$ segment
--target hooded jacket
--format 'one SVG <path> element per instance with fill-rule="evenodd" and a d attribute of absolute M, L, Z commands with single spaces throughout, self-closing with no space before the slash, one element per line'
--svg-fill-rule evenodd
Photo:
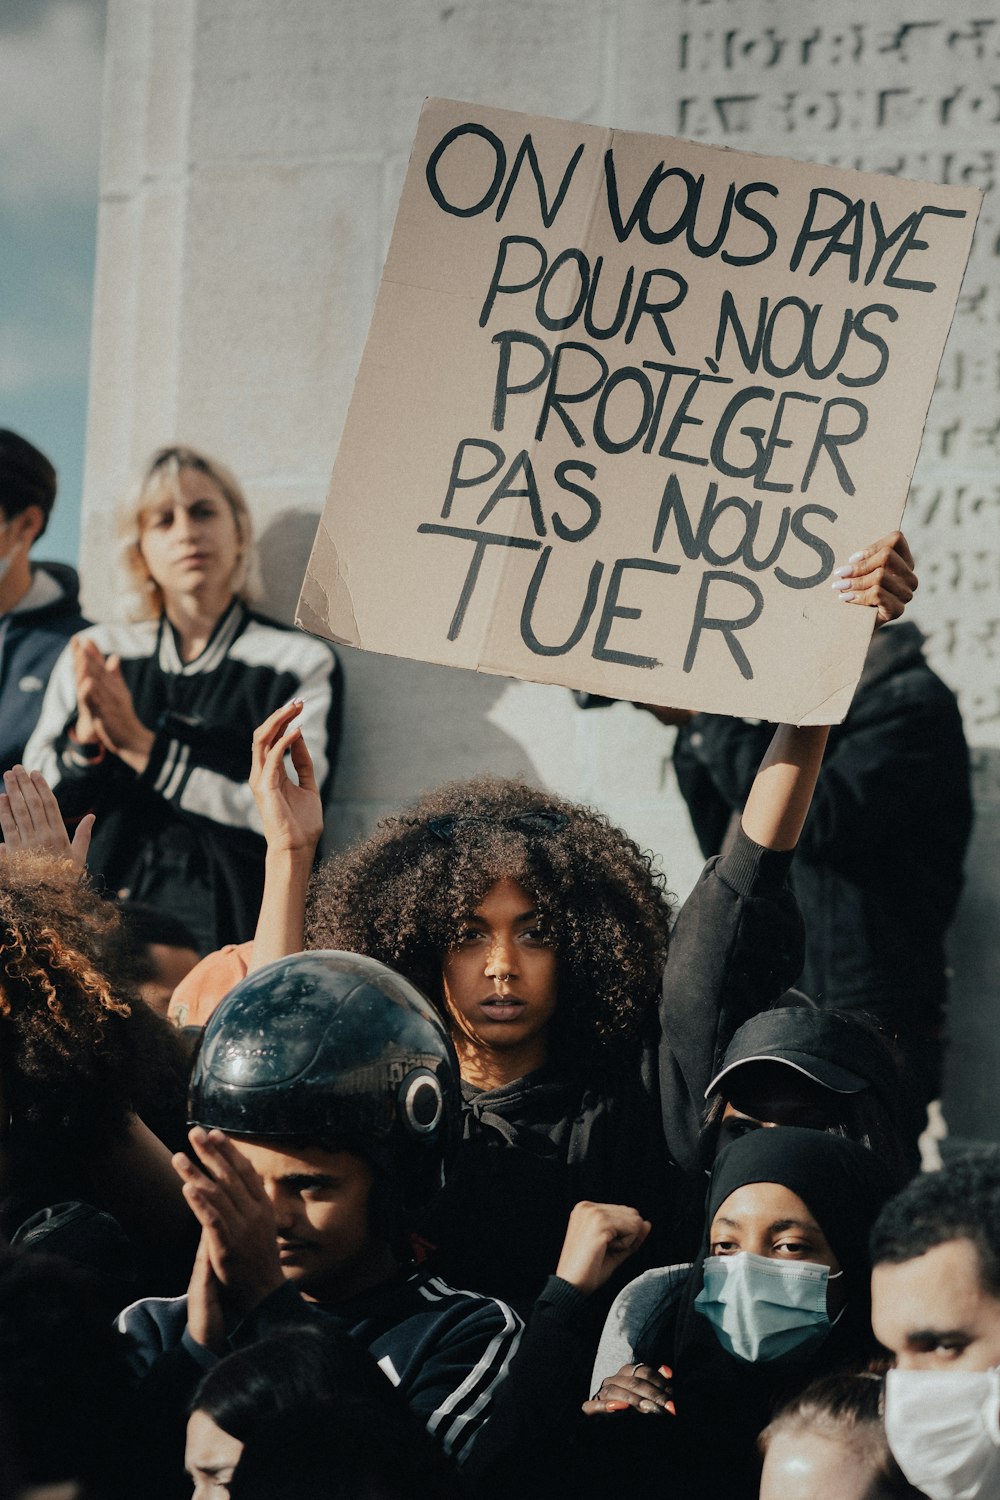
<path fill-rule="evenodd" d="M 819 1130 L 784 1127 L 754 1131 L 720 1153 L 710 1181 L 702 1246 L 693 1265 L 662 1268 L 632 1282 L 619 1297 L 607 1320 L 592 1378 L 594 1390 L 625 1363 L 636 1361 L 671 1368 L 676 1420 L 591 1418 L 591 1435 L 604 1438 L 591 1458 L 620 1464 L 651 1465 L 670 1472 L 676 1500 L 700 1500 L 711 1493 L 746 1500 L 758 1493 L 757 1436 L 781 1406 L 822 1375 L 865 1366 L 878 1350 L 871 1327 L 869 1233 L 894 1185 L 876 1154 L 854 1142 Z M 737 1189 L 753 1183 L 778 1183 L 799 1196 L 822 1231 L 844 1277 L 845 1305 L 820 1344 L 806 1352 L 750 1363 L 726 1351 L 697 1302 L 711 1250 L 711 1226 L 720 1208 Z"/>
<path fill-rule="evenodd" d="M 806 963 L 798 985 L 823 1008 L 865 1008 L 897 1034 L 939 1026 L 946 997 L 945 934 L 956 910 L 972 817 L 968 753 L 956 697 L 926 663 L 919 629 L 908 621 L 881 628 L 873 637 L 859 685 L 845 722 L 834 727 L 790 876 L 806 925 Z M 700 713 L 677 735 L 673 763 L 702 851 L 707 857 L 725 846 L 731 817 L 741 810 L 772 731 L 769 725 Z"/>
<path fill-rule="evenodd" d="M 79 577 L 73 568 L 59 563 L 45 563 L 35 567 L 32 586 L 19 608 L 0 616 L 0 774 L 23 759 L 24 749 L 36 725 L 51 671 L 69 638 L 89 623 L 79 610 Z M 41 602 L 34 606 L 32 596 L 41 596 Z"/>
<path fill-rule="evenodd" d="M 339 736 L 341 683 L 337 658 L 326 643 L 260 615 L 236 598 L 218 621 L 208 642 L 195 660 L 183 661 L 175 633 L 166 616 L 134 623 L 109 623 L 91 627 L 87 634 L 104 656 L 116 654 L 138 718 L 155 733 L 147 768 L 138 776 L 114 754 L 93 756 L 71 739 L 77 713 L 75 672 L 71 652 L 65 650 L 54 667 L 38 724 L 27 752 L 49 782 L 68 821 L 92 811 L 98 815 L 87 864 L 112 891 L 165 908 L 186 922 L 202 951 L 247 939 L 254 931 L 262 893 L 265 849 L 263 829 L 248 782 L 253 733 L 266 717 L 293 698 L 303 698 L 302 725 L 324 801 L 329 793 Z"/>

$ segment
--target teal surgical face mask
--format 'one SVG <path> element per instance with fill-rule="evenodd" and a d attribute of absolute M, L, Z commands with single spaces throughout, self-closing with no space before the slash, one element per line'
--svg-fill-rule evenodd
<path fill-rule="evenodd" d="M 805 1355 L 825 1339 L 831 1327 L 827 1309 L 828 1282 L 842 1274 L 817 1263 L 784 1261 L 743 1251 L 733 1255 L 708 1257 L 704 1263 L 704 1285 L 693 1304 L 710 1323 L 722 1347 L 737 1358 L 752 1363 Z"/>

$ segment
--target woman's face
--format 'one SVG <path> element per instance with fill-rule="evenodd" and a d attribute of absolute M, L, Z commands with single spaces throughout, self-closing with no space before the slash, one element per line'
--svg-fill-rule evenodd
<path fill-rule="evenodd" d="M 719 1207 L 710 1227 L 710 1255 L 729 1256 L 744 1252 L 788 1262 L 805 1262 L 826 1266 L 834 1274 L 840 1271 L 840 1265 L 822 1230 L 801 1198 L 782 1184 L 765 1182 L 744 1185 L 729 1195 Z M 828 1282 L 828 1313 L 832 1318 L 845 1302 L 842 1280 Z"/>
<path fill-rule="evenodd" d="M 191 1500 L 227 1500 L 234 1470 L 243 1450 L 243 1444 L 222 1429 L 203 1411 L 195 1410 L 188 1420 L 185 1453 L 185 1467 L 194 1487 Z"/>
<path fill-rule="evenodd" d="M 174 481 L 164 485 L 141 516 L 139 547 L 150 574 L 169 602 L 170 597 L 206 590 L 230 589 L 244 549 L 233 510 L 222 491 L 211 477 L 192 467 L 181 467 Z"/>
<path fill-rule="evenodd" d="M 557 957 L 540 922 L 533 897 L 516 882 L 506 878 L 496 883 L 464 923 L 455 946 L 446 952 L 443 962 L 443 997 L 458 1039 L 492 1051 L 537 1051 L 542 1062 L 546 1033 L 557 1003 Z"/>

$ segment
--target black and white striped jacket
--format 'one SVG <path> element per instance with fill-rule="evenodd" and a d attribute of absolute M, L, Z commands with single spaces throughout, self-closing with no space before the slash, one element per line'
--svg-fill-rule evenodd
<path fill-rule="evenodd" d="M 55 663 L 35 730 L 25 750 L 24 764 L 45 774 L 70 821 L 91 810 L 97 814 L 89 864 L 112 891 L 127 890 L 132 899 L 161 904 L 189 921 L 202 919 L 200 935 L 206 949 L 251 937 L 262 891 L 264 846 L 259 818 L 248 783 L 253 731 L 270 713 L 296 696 L 304 699 L 302 726 L 325 797 L 329 790 L 338 739 L 341 691 L 337 659 L 326 643 L 253 612 L 235 599 L 199 656 L 186 664 L 180 657 L 174 631 L 165 617 L 141 622 L 94 625 L 80 634 L 93 640 L 104 655 L 117 654 L 139 718 L 156 736 L 147 769 L 139 776 L 112 754 L 96 760 L 70 738 L 77 711 L 75 672 L 68 647 Z"/>
<path fill-rule="evenodd" d="M 517 1350 L 524 1325 L 511 1307 L 493 1298 L 455 1289 L 423 1268 L 415 1269 L 337 1306 L 306 1302 L 290 1282 L 269 1295 L 237 1328 L 228 1341 L 235 1350 L 294 1325 L 336 1326 L 360 1341 L 446 1453 L 462 1464 L 492 1410 L 496 1393 Z M 146 1377 L 176 1392 L 183 1390 L 185 1367 L 191 1389 L 217 1358 L 192 1340 L 187 1330 L 187 1298 L 149 1298 L 130 1305 L 118 1316 L 117 1327 L 130 1341 L 133 1368 L 141 1383 Z M 158 1367 L 168 1360 L 174 1366 L 168 1381 Z"/>

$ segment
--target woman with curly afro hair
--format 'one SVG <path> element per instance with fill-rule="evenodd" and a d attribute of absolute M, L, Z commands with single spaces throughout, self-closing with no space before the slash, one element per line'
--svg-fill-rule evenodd
<path fill-rule="evenodd" d="M 801 921 L 785 877 L 813 792 L 828 730 L 779 726 L 747 800 L 740 829 L 729 852 L 711 861 L 670 929 L 670 900 L 648 857 L 603 815 L 523 783 L 484 777 L 445 786 L 381 821 L 371 835 L 318 869 L 302 912 L 322 814 L 294 703 L 270 717 L 255 735 L 252 778 L 268 841 L 265 896 L 253 952 L 253 967 L 306 946 L 361 951 L 390 965 L 424 990 L 449 1023 L 461 1069 L 466 1108 L 463 1146 L 441 1217 L 427 1229 L 447 1280 L 523 1305 L 533 1300 L 556 1261 L 572 1206 L 582 1199 L 631 1205 L 653 1225 L 641 1257 L 652 1265 L 685 1256 L 698 1220 L 685 1214 L 686 1178 L 700 1200 L 698 1139 L 706 1086 L 735 1028 L 793 984 L 803 961 Z M 878 607 L 880 619 L 899 615 L 915 584 L 906 543 L 897 534 L 870 548 L 853 572 L 855 602 Z M 290 751 L 298 785 L 283 767 Z"/>
<path fill-rule="evenodd" d="M 9 807 L 24 785 L 30 797 L 39 789 L 20 767 L 5 775 L 1 809 L 8 838 L 0 865 L 0 1232 L 10 1238 L 34 1216 L 56 1204 L 80 1201 L 114 1216 L 132 1241 L 138 1268 L 174 1281 L 186 1273 L 192 1247 L 189 1218 L 169 1161 L 169 1152 L 154 1130 L 176 1145 L 183 1130 L 186 1060 L 175 1031 L 119 984 L 108 960 L 121 919 L 114 905 L 95 892 L 75 860 L 26 849 L 11 852 Z"/>

